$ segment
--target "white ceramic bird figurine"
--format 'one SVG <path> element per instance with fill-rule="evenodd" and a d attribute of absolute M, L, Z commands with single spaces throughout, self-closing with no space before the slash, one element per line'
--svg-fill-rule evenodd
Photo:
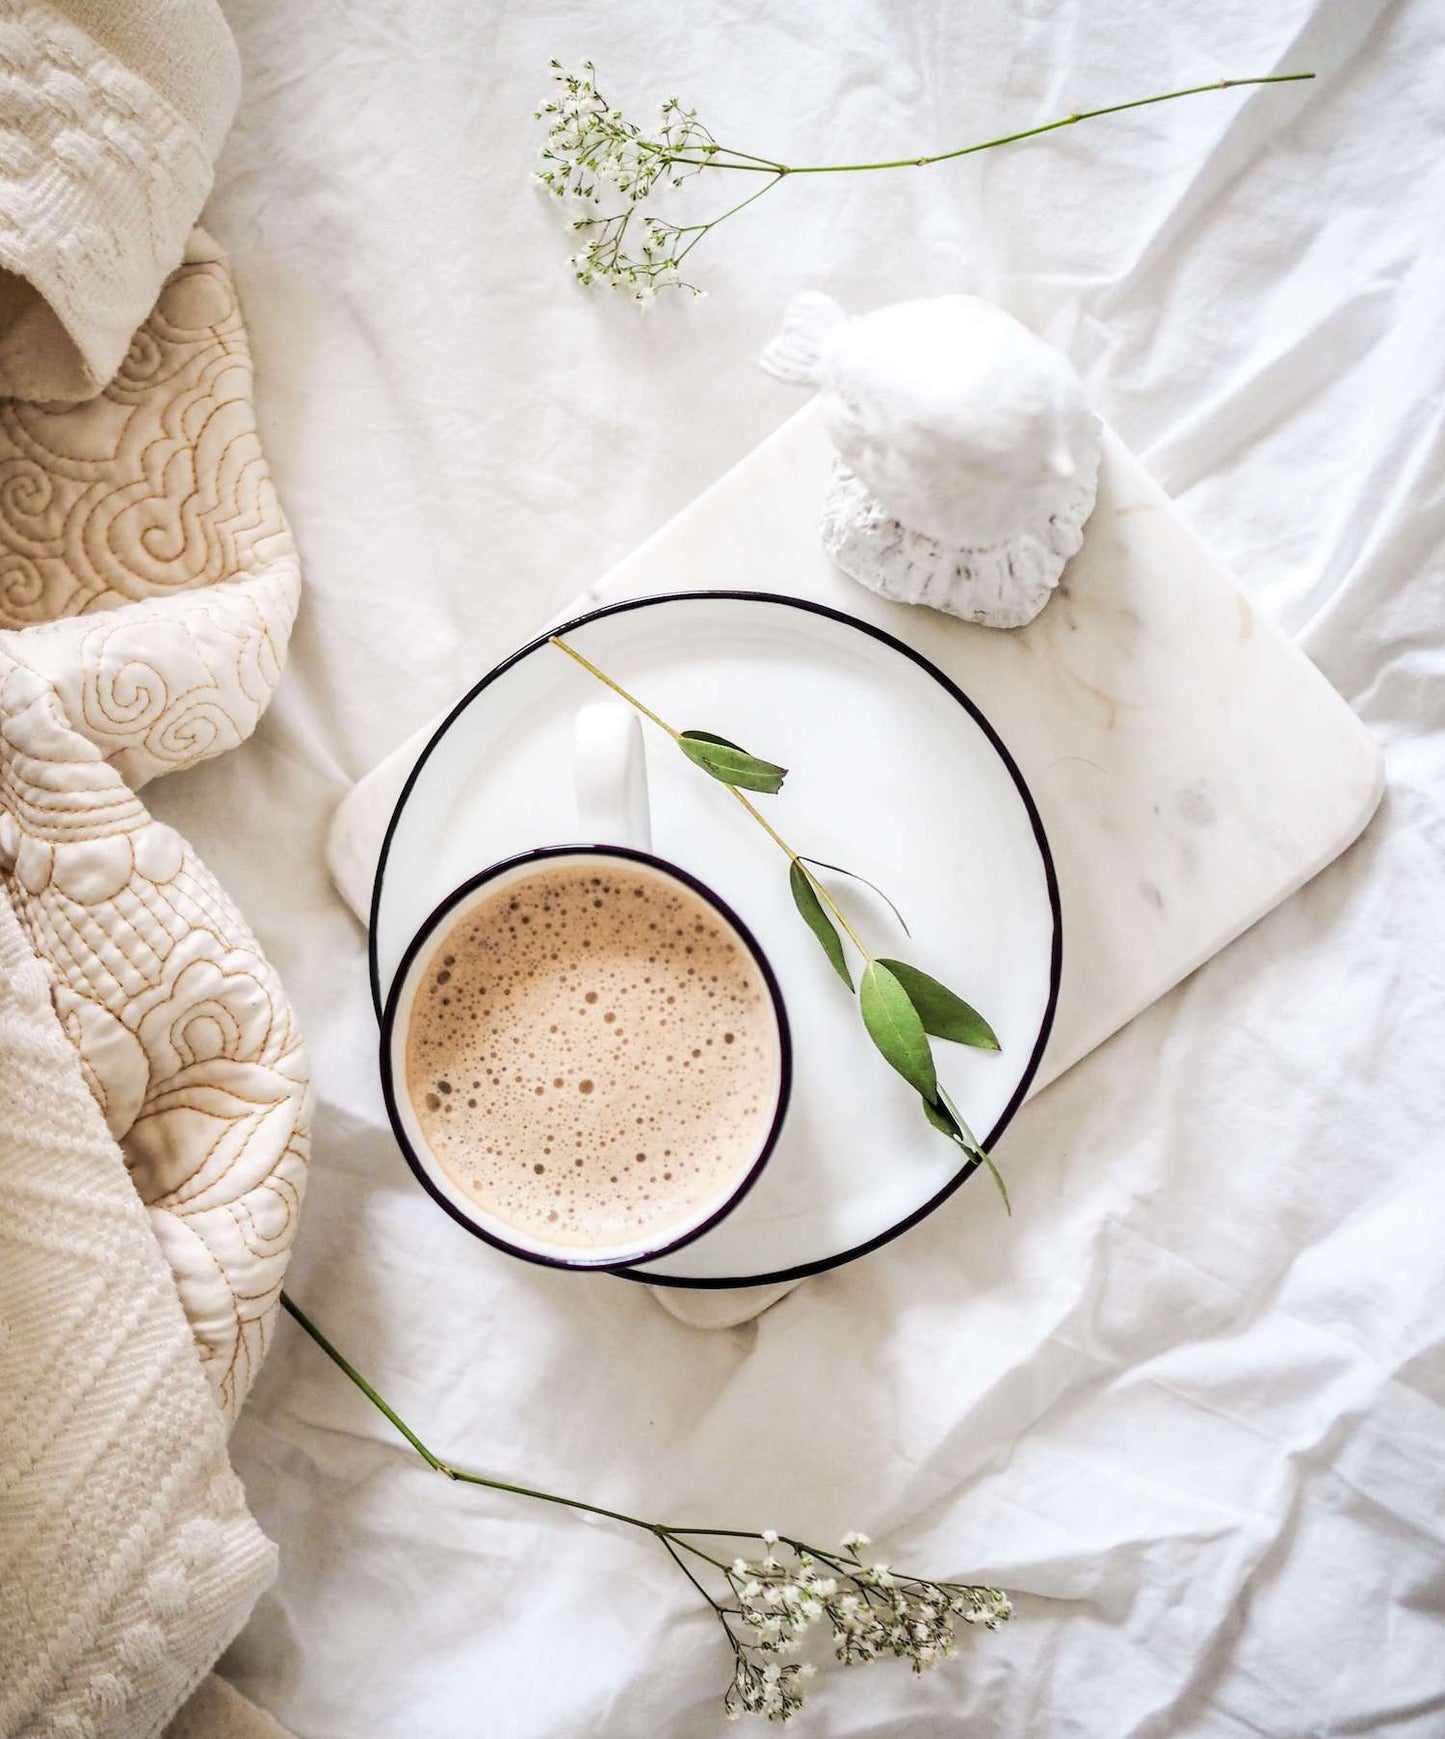
<path fill-rule="evenodd" d="M 838 455 L 822 518 L 823 542 L 845 573 L 898 602 L 924 603 L 986 626 L 1019 627 L 1031 620 L 1047 602 L 1068 559 L 1078 550 L 1096 492 L 1102 429 L 1068 360 L 1001 309 L 973 295 L 955 295 L 896 304 L 851 321 L 830 298 L 812 291 L 793 300 L 780 333 L 762 354 L 762 367 L 779 378 L 815 386 Z"/>

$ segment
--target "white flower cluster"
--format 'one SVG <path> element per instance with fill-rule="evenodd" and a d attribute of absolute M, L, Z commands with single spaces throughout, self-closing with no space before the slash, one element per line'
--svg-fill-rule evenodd
<path fill-rule="evenodd" d="M 734 1560 L 726 1572 L 741 1621 L 753 1634 L 734 1640 L 737 1668 L 724 1702 L 729 1720 L 752 1714 L 787 1722 L 802 1706 L 805 1683 L 815 1671 L 810 1662 L 781 1664 L 779 1658 L 798 1652 L 808 1630 L 822 1620 L 830 1627 L 835 1656 L 846 1665 L 888 1654 L 909 1660 L 917 1674 L 956 1652 L 955 1630 L 958 1622 L 995 1629 L 1012 1615 L 1009 1599 L 1000 1591 L 989 1587 L 929 1581 L 893 1573 L 886 1565 L 864 1563 L 857 1554 L 868 1538 L 857 1532 L 844 1536 L 843 1557 L 795 1542 L 781 1543 L 775 1530 L 765 1530 L 760 1537 L 767 1549 L 760 1561 Z"/>
<path fill-rule="evenodd" d="M 585 245 L 568 262 L 582 284 L 600 283 L 626 291 L 643 306 L 651 302 L 661 288 L 677 287 L 704 294 L 682 280 L 680 265 L 687 235 L 706 226 L 685 227 L 637 211 L 638 204 L 660 188 L 678 188 L 701 168 L 718 146 L 707 128 L 673 96 L 660 105 L 658 130 L 647 134 L 597 92 L 592 62 L 573 72 L 554 60 L 550 65 L 558 92 L 534 112 L 549 125 L 537 182 L 552 195 L 600 205 L 606 193 L 623 199 L 622 209 L 610 215 L 575 219 L 571 227 L 585 237 Z"/>

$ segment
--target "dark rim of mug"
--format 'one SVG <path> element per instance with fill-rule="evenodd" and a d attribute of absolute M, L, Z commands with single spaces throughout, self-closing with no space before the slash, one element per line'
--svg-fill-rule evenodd
<path fill-rule="evenodd" d="M 411 794 L 437 745 L 474 700 L 518 663 L 547 645 L 552 636 L 569 634 L 597 620 L 662 605 L 723 600 L 767 604 L 810 613 L 848 626 L 887 646 L 924 671 L 963 708 L 983 733 L 1010 775 L 1026 813 L 1040 854 L 1052 918 L 1048 992 L 1036 1039 L 1013 1094 L 981 1144 L 990 1152 L 1018 1111 L 1036 1075 L 1053 1028 L 1061 986 L 1063 947 L 1062 909 L 1056 869 L 1038 809 L 1015 760 L 983 712 L 958 685 L 923 654 L 884 629 L 834 607 L 796 596 L 743 589 L 722 588 L 647 594 L 598 607 L 547 629 L 494 666 L 459 698 L 431 734 L 409 772 L 389 818 L 378 858 L 368 919 L 368 967 L 374 1006 L 379 1018 L 383 1007 L 376 935 L 390 848 Z M 841 1267 L 889 1243 L 931 1215 L 979 1169 L 978 1160 L 969 1160 L 927 1201 L 883 1231 L 836 1254 L 761 1274 L 741 1276 L 693 1277 L 645 1272 L 635 1266 L 608 1270 L 623 1278 L 650 1285 L 691 1290 L 726 1290 L 792 1282 Z"/>
<path fill-rule="evenodd" d="M 651 853 L 629 847 L 581 842 L 533 849 L 496 862 L 465 881 L 434 908 L 411 941 L 396 971 L 381 1019 L 380 1062 L 382 1091 L 392 1130 L 414 1175 L 432 1199 L 466 1230 L 505 1253 L 542 1266 L 611 1274 L 674 1253 L 711 1229 L 746 1197 L 763 1171 L 781 1132 L 790 1100 L 792 1080 L 792 1043 L 785 1003 L 775 973 L 750 929 L 724 899 L 687 871 Z M 612 1262 L 546 1254 L 527 1249 L 483 1227 L 440 1190 L 412 1146 L 399 1113 L 391 1054 L 397 1013 L 411 969 L 455 909 L 483 887 L 507 873 L 551 859 L 600 856 L 634 862 L 683 885 L 711 906 L 746 946 L 761 974 L 773 1007 L 779 1040 L 779 1078 L 773 1117 L 755 1160 L 717 1209 L 681 1235 Z"/>

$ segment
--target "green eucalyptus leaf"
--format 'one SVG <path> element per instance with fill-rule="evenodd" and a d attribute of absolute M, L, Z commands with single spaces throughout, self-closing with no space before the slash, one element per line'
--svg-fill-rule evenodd
<path fill-rule="evenodd" d="M 776 794 L 781 788 L 788 769 L 753 756 L 734 743 L 711 733 L 699 731 L 683 731 L 678 738 L 679 746 L 691 761 L 723 783 L 766 794 Z"/>
<path fill-rule="evenodd" d="M 999 1192 L 1008 1215 L 1012 1214 L 1011 1203 L 1005 1182 L 994 1160 L 978 1141 L 947 1091 L 938 1084 L 938 1105 L 932 1105 L 925 1101 L 925 1113 L 933 1126 L 952 1136 L 974 1160 L 987 1168 Z"/>
<path fill-rule="evenodd" d="M 927 1120 L 934 1128 L 959 1144 L 964 1145 L 961 1133 L 945 1109 L 923 1097 L 921 1103 Z"/>
<path fill-rule="evenodd" d="M 744 754 L 739 745 L 714 733 L 693 730 L 680 733 L 683 738 L 703 743 L 708 743 L 736 750 Z"/>
<path fill-rule="evenodd" d="M 927 1032 L 935 1036 L 981 1049 L 998 1051 L 1000 1047 L 996 1036 L 986 1020 L 966 1002 L 930 975 L 902 961 L 885 958 L 882 962 L 900 981 L 914 1006 Z"/>
<path fill-rule="evenodd" d="M 911 938 L 911 932 L 899 909 L 884 891 L 867 878 L 842 866 L 809 857 L 803 856 L 802 861 L 815 866 L 850 878 L 869 888 L 887 905 L 906 935 Z"/>
<path fill-rule="evenodd" d="M 1009 1195 L 1005 1182 L 993 1158 L 982 1148 L 972 1149 L 974 1157 L 986 1166 L 999 1192 L 1007 1213 L 1011 1218 L 1012 1210 Z"/>
<path fill-rule="evenodd" d="M 939 1082 L 937 1092 L 937 1108 L 944 1112 L 952 1121 L 954 1129 L 958 1131 L 963 1146 L 970 1152 L 981 1152 L 981 1146 L 948 1090 Z"/>
<path fill-rule="evenodd" d="M 794 862 L 790 866 L 789 883 L 795 905 L 822 947 L 830 962 L 851 992 L 854 987 L 848 968 L 842 942 L 834 925 L 824 909 L 810 880 L 798 863 Z"/>
<path fill-rule="evenodd" d="M 891 969 L 875 959 L 867 964 L 861 979 L 859 991 L 862 1018 L 872 1040 L 889 1064 L 929 1102 L 935 1099 L 937 1088 L 936 1074 L 926 1031 L 905 989 Z"/>

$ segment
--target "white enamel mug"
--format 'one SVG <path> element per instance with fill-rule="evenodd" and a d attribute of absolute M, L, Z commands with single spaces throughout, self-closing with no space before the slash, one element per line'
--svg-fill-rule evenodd
<path fill-rule="evenodd" d="M 754 1186 L 776 1144 L 787 1113 L 792 1077 L 791 1041 L 785 1006 L 775 974 L 754 936 L 732 908 L 694 875 L 652 852 L 644 744 L 637 716 L 618 703 L 599 702 L 580 709 L 574 728 L 574 767 L 580 842 L 544 846 L 491 864 L 455 888 L 430 913 L 405 950 L 381 1016 L 380 1063 L 383 1094 L 396 1139 L 417 1180 L 438 1205 L 475 1235 L 514 1256 L 558 1268 L 600 1270 L 628 1267 L 666 1255 L 695 1240 L 726 1216 Z M 443 939 L 475 907 L 544 870 L 567 865 L 612 865 L 619 861 L 701 898 L 755 963 L 770 1000 L 776 1033 L 765 1086 L 774 1111 L 755 1153 L 708 1198 L 675 1223 L 654 1229 L 638 1241 L 593 1247 L 554 1243 L 516 1226 L 481 1205 L 454 1180 L 429 1146 L 407 1084 L 406 1052 L 413 1007 Z"/>

